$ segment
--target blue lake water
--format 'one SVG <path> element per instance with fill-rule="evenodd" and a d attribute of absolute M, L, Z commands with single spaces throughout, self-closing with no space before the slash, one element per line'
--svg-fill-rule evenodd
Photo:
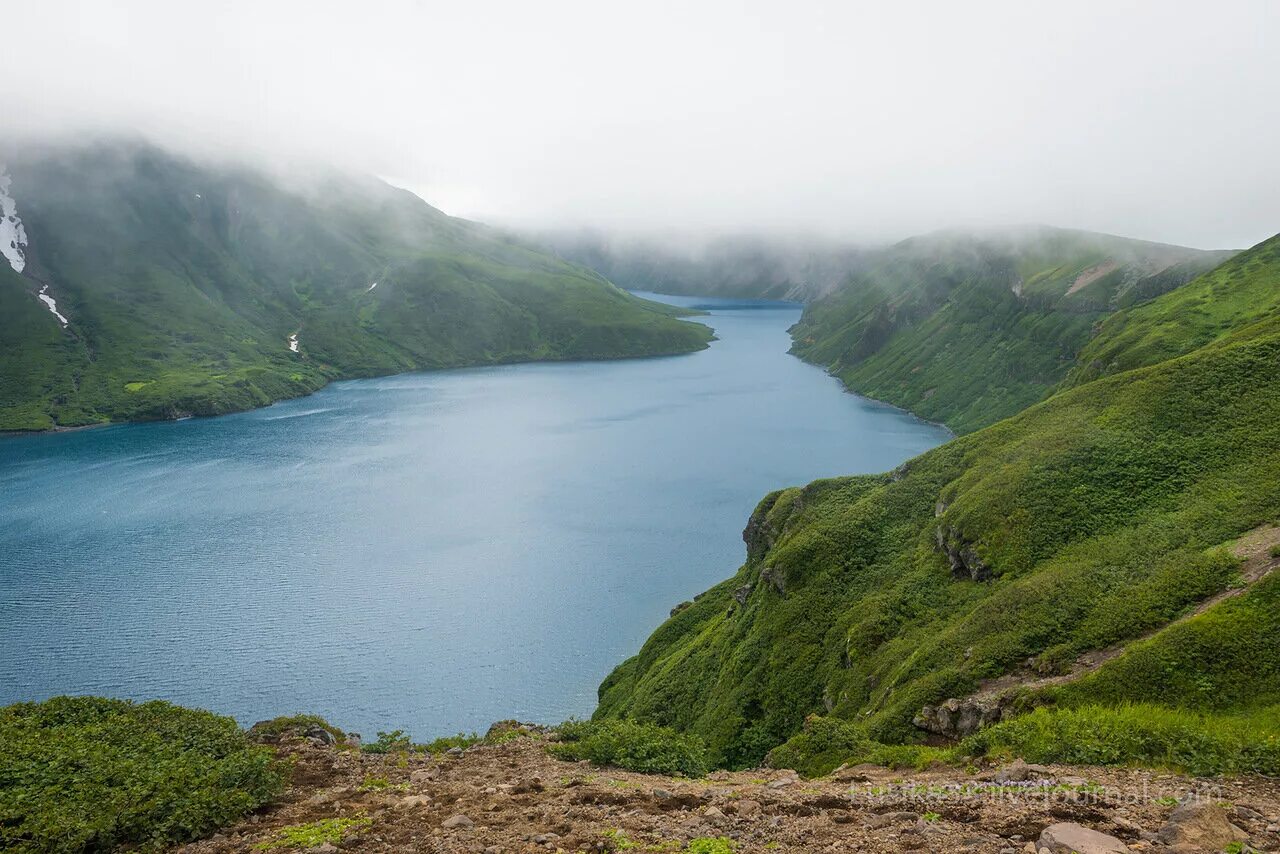
<path fill-rule="evenodd" d="M 843 392 L 838 381 L 786 354 L 798 305 L 663 298 L 706 307 L 720 340 L 696 355 L 614 362 L 534 364 L 415 374 L 337 383 L 309 397 L 238 415 L 0 440 L 0 705 L 68 693 L 164 699 L 234 715 L 243 722 L 304 710 L 365 734 L 401 727 L 419 738 L 482 728 L 500 718 L 552 721 L 592 712 L 598 681 L 639 646 L 672 606 L 732 574 L 745 558 L 740 534 L 755 503 L 768 491 L 825 476 L 885 470 L 947 439 L 947 432 L 896 410 Z"/>

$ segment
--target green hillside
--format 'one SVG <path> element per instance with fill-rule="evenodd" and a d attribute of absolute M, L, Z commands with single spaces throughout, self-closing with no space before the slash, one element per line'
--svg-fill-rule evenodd
<path fill-rule="evenodd" d="M 793 332 L 795 354 L 828 368 L 854 391 L 899 405 L 962 433 L 985 427 L 1040 400 L 1063 379 L 1098 323 L 1118 308 L 1154 297 L 1185 283 L 1231 254 L 1207 252 L 1098 234 L 1050 228 L 1031 228 L 1002 234 L 946 232 L 910 239 L 883 251 L 863 266 L 835 293 L 810 305 Z"/>
<path fill-rule="evenodd" d="M 711 335 L 705 326 L 674 319 L 674 309 L 634 298 L 595 274 L 483 226 L 446 216 L 411 194 L 372 179 L 332 173 L 286 180 L 246 168 L 198 163 L 140 144 L 116 142 L 65 150 L 17 151 L 6 156 L 12 198 L 28 239 L 22 272 L 0 263 L 0 430 L 35 430 L 113 421 L 228 412 L 314 391 L 332 378 L 524 360 L 610 358 L 686 352 L 704 348 Z M 68 321 L 65 328 L 38 298 L 43 289 Z"/>
<path fill-rule="evenodd" d="M 1280 312 L 1279 236 L 1169 294 L 1114 316 L 1089 352 L 1116 373 L 1067 389 L 1007 420 L 939 447 L 884 475 L 832 479 L 774 493 L 763 499 L 746 528 L 748 560 L 738 573 L 679 611 L 601 685 L 599 716 L 649 720 L 702 735 L 719 763 L 746 767 L 800 732 L 807 716 L 818 713 L 851 730 L 833 742 L 813 727 L 785 749 L 788 763 L 830 767 L 858 738 L 893 743 L 920 741 L 925 734 L 912 723 L 924 706 L 970 695 L 1006 674 L 1022 708 L 1048 703 L 1055 709 L 1000 724 L 985 735 L 990 745 L 1009 743 L 1043 758 L 1066 758 L 1089 742 L 1079 731 L 1128 733 L 1124 748 L 1095 738 L 1104 761 L 1151 760 L 1152 744 L 1188 728 L 1167 715 L 1275 716 L 1280 697 L 1280 652 L 1276 620 L 1280 576 L 1269 574 L 1280 559 Z M 1240 748 L 1213 768 L 1280 768 L 1280 747 L 1272 728 L 1225 725 L 1221 732 L 1268 732 L 1267 765 L 1250 765 Z M 1081 654 L 1139 640 L 1130 650 L 1077 679 L 1053 680 L 1078 668 Z M 1188 320 L 1185 309 L 1210 295 L 1205 318 Z M 1172 326 L 1178 340 L 1156 346 Z M 1202 718 L 1205 739 L 1220 730 Z M 1247 533 L 1252 552 L 1232 544 Z M 1133 712 L 1136 701 L 1165 705 Z"/>
<path fill-rule="evenodd" d="M 1080 384 L 1094 378 L 1159 362 L 1216 342 L 1229 342 L 1268 332 L 1280 311 L 1280 284 L 1273 273 L 1280 264 L 1280 242 L 1272 238 L 1244 252 L 1163 299 L 1148 303 L 1110 317 L 1079 356 L 1079 366 L 1071 372 L 1068 385 Z"/>

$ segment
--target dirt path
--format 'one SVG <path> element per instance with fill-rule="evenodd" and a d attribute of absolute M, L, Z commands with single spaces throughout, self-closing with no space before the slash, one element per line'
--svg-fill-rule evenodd
<path fill-rule="evenodd" d="M 1003 675 L 984 680 L 971 698 L 986 703 L 994 702 L 1002 695 L 1014 689 L 1038 689 L 1074 681 L 1097 670 L 1106 663 L 1120 656 L 1128 646 L 1151 637 L 1171 626 L 1177 625 L 1203 613 L 1219 603 L 1239 595 L 1280 567 L 1280 557 L 1271 556 L 1271 548 L 1280 545 L 1280 526 L 1264 525 L 1245 534 L 1231 548 L 1232 553 L 1242 561 L 1241 570 L 1243 585 L 1230 588 L 1201 601 L 1193 609 L 1170 623 L 1119 644 L 1081 654 L 1066 673 L 1050 676 L 1042 676 L 1029 667 L 1022 667 Z"/>

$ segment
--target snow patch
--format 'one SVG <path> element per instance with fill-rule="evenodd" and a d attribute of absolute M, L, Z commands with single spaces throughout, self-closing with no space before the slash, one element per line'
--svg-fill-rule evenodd
<path fill-rule="evenodd" d="M 28 242 L 23 223 L 17 214 L 16 202 L 9 194 L 11 179 L 3 167 L 0 167 L 0 252 L 8 261 L 15 272 L 22 273 L 26 262 L 24 248 Z"/>
<path fill-rule="evenodd" d="M 290 351 L 295 353 L 299 352 L 299 348 L 298 333 L 292 333 L 288 339 L 288 346 Z"/>
<path fill-rule="evenodd" d="M 378 285 L 378 281 L 374 281 L 366 290 L 366 294 L 367 293 L 373 290 Z"/>
<path fill-rule="evenodd" d="M 42 286 L 37 298 L 42 301 L 48 309 L 57 319 L 64 328 L 68 325 L 69 321 L 66 317 L 59 313 L 55 299 L 47 294 L 48 288 L 48 284 Z"/>
<path fill-rule="evenodd" d="M 199 193 L 195 193 L 194 195 L 196 199 L 202 199 L 202 195 Z"/>

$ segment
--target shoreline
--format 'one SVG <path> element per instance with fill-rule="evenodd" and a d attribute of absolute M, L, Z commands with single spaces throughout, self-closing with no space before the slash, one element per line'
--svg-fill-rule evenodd
<path fill-rule="evenodd" d="M 383 373 L 371 373 L 355 375 L 338 375 L 327 379 L 319 386 L 296 395 L 278 397 L 264 404 L 212 413 L 181 413 L 173 417 L 114 420 L 80 425 L 58 425 L 44 429 L 0 429 L 0 441 L 24 437 L 55 435 L 132 424 L 165 423 L 197 418 L 214 418 L 265 409 L 278 403 L 309 397 L 337 382 L 382 378 L 422 373 L 433 373 L 491 367 L 532 364 L 577 362 L 584 363 L 669 358 L 696 354 L 709 348 L 714 341 L 719 340 L 712 329 L 712 336 L 700 347 L 693 349 L 630 355 L 592 357 L 588 358 L 569 357 L 499 360 L 432 368 L 421 368 Z"/>

